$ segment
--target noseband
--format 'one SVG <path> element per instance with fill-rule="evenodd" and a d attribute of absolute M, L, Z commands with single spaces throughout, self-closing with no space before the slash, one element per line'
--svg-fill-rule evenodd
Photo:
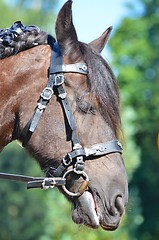
<path fill-rule="evenodd" d="M 60 102 L 69 126 L 71 133 L 72 150 L 64 156 L 62 161 L 60 165 L 56 168 L 50 166 L 42 169 L 46 174 L 47 178 L 34 178 L 25 176 L 8 174 L 0 173 L 0 178 L 8 178 L 12 180 L 17 180 L 21 181 L 28 182 L 27 188 L 36 188 L 38 187 L 46 189 L 48 188 L 52 188 L 56 185 L 60 185 L 63 189 L 69 196 L 76 197 L 80 196 L 88 187 L 89 178 L 84 169 L 84 165 L 85 161 L 94 159 L 97 157 L 107 155 L 111 153 L 122 153 L 122 149 L 121 145 L 118 140 L 114 140 L 103 143 L 99 143 L 91 146 L 90 148 L 86 148 L 81 145 L 79 140 L 77 136 L 76 128 L 76 124 L 68 101 L 66 96 L 67 94 L 63 86 L 64 80 L 64 73 L 74 72 L 75 73 L 87 75 L 87 65 L 84 63 L 67 64 L 63 64 L 62 59 L 60 48 L 57 42 L 53 46 L 51 56 L 49 72 L 48 83 L 42 92 L 33 116 L 29 123 L 29 127 L 27 137 L 27 142 L 35 131 L 41 116 L 45 109 L 53 94 L 57 95 Z M 73 173 L 83 178 L 83 181 L 79 188 L 77 192 L 73 192 L 69 191 L 66 187 L 67 176 Z M 27 144 L 23 141 L 23 145 Z"/>

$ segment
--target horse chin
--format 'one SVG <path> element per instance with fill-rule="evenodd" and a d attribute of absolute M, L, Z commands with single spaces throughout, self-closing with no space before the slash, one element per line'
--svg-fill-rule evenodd
<path fill-rule="evenodd" d="M 85 191 L 78 199 L 78 200 L 74 202 L 74 207 L 73 211 L 72 216 L 73 221 L 77 224 L 83 224 L 94 229 L 97 229 L 100 225 L 99 221 L 99 217 L 96 211 L 96 204 L 94 200 L 93 196 L 90 191 Z"/>

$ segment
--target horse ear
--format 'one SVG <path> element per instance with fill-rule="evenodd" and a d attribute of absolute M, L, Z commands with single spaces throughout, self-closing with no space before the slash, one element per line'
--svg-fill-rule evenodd
<path fill-rule="evenodd" d="M 56 23 L 56 27 L 55 28 L 57 40 L 59 44 L 61 49 L 62 55 L 68 55 L 76 48 L 78 44 L 78 40 L 75 28 L 74 27 L 72 20 L 72 0 L 70 0 L 66 2 L 61 9 L 57 17 Z"/>
<path fill-rule="evenodd" d="M 108 28 L 100 37 L 89 43 L 89 45 L 93 47 L 98 53 L 102 53 L 101 52 L 105 46 L 109 38 L 110 34 L 112 30 L 112 26 Z"/>

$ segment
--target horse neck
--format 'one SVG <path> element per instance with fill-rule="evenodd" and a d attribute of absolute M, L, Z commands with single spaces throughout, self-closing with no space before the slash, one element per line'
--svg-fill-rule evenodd
<path fill-rule="evenodd" d="M 4 59 L 0 61 L 0 73 L 1 71 L 0 80 L 0 100 L 1 104 L 0 109 L 1 114 L 0 119 L 0 150 L 10 142 L 12 141 L 13 137 L 17 130 L 16 128 L 18 123 L 19 115 L 24 113 L 26 107 L 29 107 L 29 100 L 34 103 L 33 110 L 39 97 L 40 92 L 47 81 L 47 71 L 49 64 L 49 52 L 50 50 L 48 46 L 39 46 L 22 52 L 14 56 L 9 57 Z"/>

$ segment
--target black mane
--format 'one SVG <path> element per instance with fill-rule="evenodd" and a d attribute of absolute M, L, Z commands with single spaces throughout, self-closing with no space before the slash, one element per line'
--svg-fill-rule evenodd
<path fill-rule="evenodd" d="M 115 131 L 117 136 L 120 125 L 119 104 L 119 92 L 116 79 L 111 69 L 106 61 L 93 49 L 87 44 L 83 43 L 80 43 L 80 47 L 85 59 L 84 59 L 87 65 L 88 69 L 88 82 L 90 89 L 91 92 L 93 92 L 99 103 L 101 113 L 106 121 L 111 125 Z"/>
<path fill-rule="evenodd" d="M 38 45 L 47 44 L 49 40 L 50 41 L 55 42 L 55 39 L 51 36 L 49 35 L 45 32 L 40 30 L 38 27 L 34 26 L 24 26 L 20 21 L 16 21 L 11 27 L 4 30 L 0 28 L 0 59 L 2 59 L 18 53 L 19 52 L 33 47 Z"/>

